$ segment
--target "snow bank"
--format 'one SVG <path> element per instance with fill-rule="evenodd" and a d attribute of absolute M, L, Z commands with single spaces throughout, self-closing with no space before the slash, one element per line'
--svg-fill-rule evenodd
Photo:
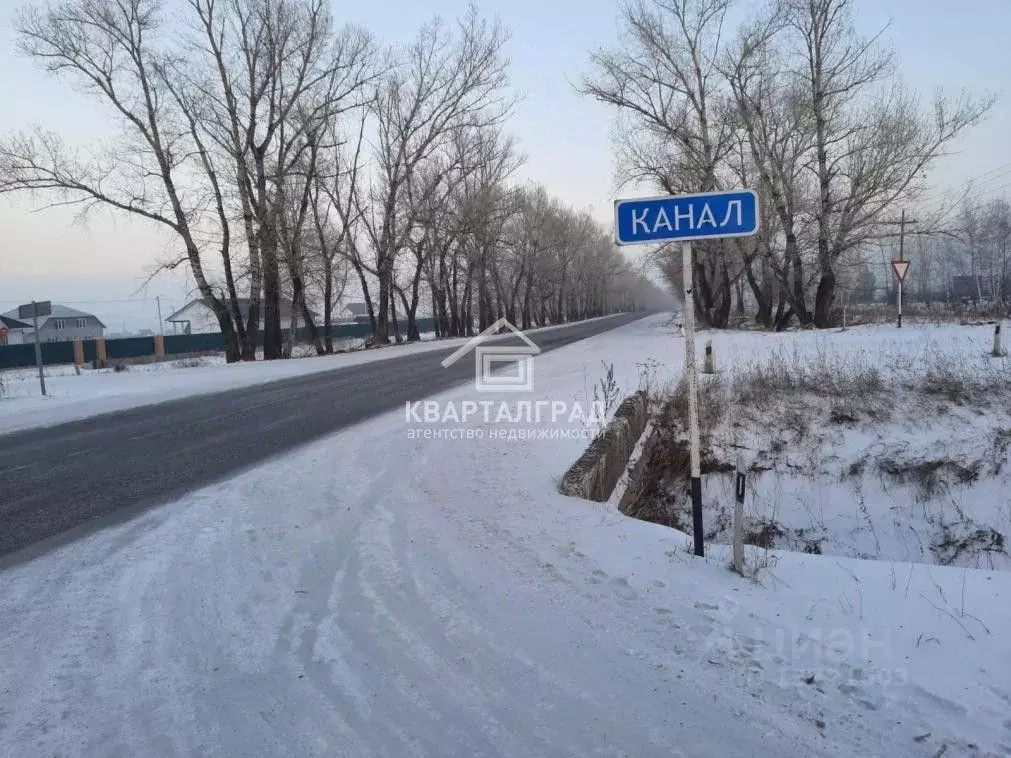
<path fill-rule="evenodd" d="M 783 334 L 735 333 L 715 335 L 718 375 L 702 378 L 705 416 L 715 423 L 708 440 L 711 473 L 706 478 L 709 539 L 730 541 L 735 486 L 732 468 L 740 454 L 749 468 L 745 532 L 751 542 L 805 552 L 983 568 L 1011 569 L 1007 546 L 1011 533 L 1011 471 L 1008 456 L 1011 439 L 1011 365 L 1006 358 L 991 358 L 992 328 L 946 326 L 905 328 L 871 327 L 832 332 Z M 664 522 L 690 524 L 690 504 L 680 487 L 644 509 Z"/>
<path fill-rule="evenodd" d="M 467 427 L 482 438 L 410 438 L 404 412 L 395 412 L 0 573 L 0 666 L 0 754 L 434 755 L 791 756 L 976 756 L 1006 754 L 1010 748 L 1011 574 L 772 552 L 758 584 L 732 574 L 720 547 L 696 560 L 683 533 L 623 517 L 612 508 L 558 495 L 558 479 L 585 446 L 577 436 L 519 440 L 491 433 L 497 425 L 472 418 Z M 590 400 L 608 362 L 623 390 L 678 376 L 680 344 L 656 317 L 538 357 L 535 402 Z M 480 400 L 468 387 L 437 396 L 440 403 Z"/>

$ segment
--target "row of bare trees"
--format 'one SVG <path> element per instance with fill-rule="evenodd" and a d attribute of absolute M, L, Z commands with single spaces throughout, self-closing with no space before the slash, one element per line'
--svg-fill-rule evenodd
<path fill-rule="evenodd" d="M 942 203 L 950 209 L 941 215 L 940 233 L 930 229 L 928 234 L 915 234 L 906 247 L 906 257 L 912 262 L 905 296 L 929 304 L 936 302 L 960 303 L 967 300 L 979 303 L 989 301 L 1006 307 L 1011 300 L 1011 259 L 1009 255 L 1011 243 L 1011 204 L 1004 198 L 989 197 L 970 188 L 956 204 Z M 929 220 L 932 216 L 929 208 L 923 208 L 916 214 Z"/>
<path fill-rule="evenodd" d="M 900 81 L 896 61 L 878 38 L 858 34 L 853 17 L 855 0 L 769 0 L 735 33 L 726 27 L 727 14 L 744 6 L 734 0 L 629 0 L 623 6 L 620 45 L 593 53 L 593 68 L 581 88 L 597 100 L 617 107 L 620 121 L 619 160 L 627 180 L 648 184 L 665 193 L 690 193 L 746 186 L 757 188 L 762 202 L 762 231 L 754 239 L 698 244 L 693 289 L 700 318 L 711 326 L 726 327 L 734 308 L 754 307 L 754 318 L 767 327 L 783 328 L 793 320 L 823 328 L 833 324 L 835 297 L 842 280 L 860 271 L 861 260 L 880 240 L 893 237 L 899 210 L 925 190 L 926 172 L 961 133 L 984 118 L 994 99 L 938 95 L 928 109 Z M 672 285 L 680 287 L 682 272 L 675 257 L 663 263 Z"/>
<path fill-rule="evenodd" d="M 563 207 L 538 188 L 516 188 L 513 175 L 522 160 L 505 128 L 514 100 L 508 87 L 507 30 L 471 9 L 453 24 L 434 19 L 407 45 L 385 48 L 362 29 L 335 23 L 326 0 L 60 0 L 19 12 L 15 23 L 20 51 L 109 108 L 116 135 L 97 149 L 79 150 L 48 130 L 16 135 L 0 142 L 0 192 L 33 192 L 88 209 L 100 206 L 141 217 L 167 230 L 182 251 L 164 266 L 188 266 L 200 295 L 216 314 L 229 360 L 253 360 L 260 345 L 267 360 L 285 355 L 283 303 L 320 353 L 330 351 L 337 306 L 348 288 L 363 294 L 376 342 L 418 337 L 418 312 L 431 310 L 441 335 L 469 334 L 505 314 L 527 326 L 593 315 L 636 305 L 657 294 L 649 281 L 631 272 L 599 226 L 586 216 Z"/>

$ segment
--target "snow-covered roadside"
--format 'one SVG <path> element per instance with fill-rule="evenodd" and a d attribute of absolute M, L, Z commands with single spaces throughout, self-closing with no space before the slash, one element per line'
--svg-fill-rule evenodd
<path fill-rule="evenodd" d="M 995 755 L 1010 751 L 1011 574 L 773 553 L 759 585 L 730 573 L 719 548 L 703 561 L 691 557 L 688 536 L 557 494 L 557 481 L 585 444 L 575 437 L 513 441 L 476 418 L 468 426 L 483 439 L 410 439 L 403 410 L 350 429 L 262 467 L 0 573 L 0 753 L 87 755 L 337 755 L 932 756 Z M 654 317 L 538 357 L 536 401 L 587 401 L 609 362 L 623 391 L 635 388 L 645 363 L 659 381 L 680 373 L 680 345 Z M 439 396 L 441 404 L 477 399 L 465 387 Z"/>
<path fill-rule="evenodd" d="M 764 335 L 729 335 L 717 377 L 703 379 L 716 422 L 711 434 L 714 465 L 732 466 L 741 452 L 750 469 L 745 531 L 762 544 L 826 554 L 982 568 L 1011 569 L 1007 548 L 1011 533 L 1011 473 L 1008 469 L 1011 440 L 1011 361 L 991 357 L 992 326 L 903 328 L 875 327 L 773 340 Z M 716 539 L 728 542 L 732 522 L 733 472 L 708 476 L 710 506 L 717 507 L 707 527 Z M 683 501 L 676 511 L 687 515 L 691 508 Z"/>
<path fill-rule="evenodd" d="M 110 369 L 83 371 L 78 377 L 73 366 L 46 367 L 47 397 L 41 396 L 37 372 L 33 369 L 22 369 L 0 373 L 3 391 L 0 395 L 0 434 L 30 428 L 53 425 L 106 413 L 203 394 L 223 391 L 409 355 L 458 347 L 466 342 L 466 337 L 441 340 L 431 340 L 374 350 L 363 350 L 321 357 L 316 356 L 287 360 L 226 365 L 223 358 L 215 356 L 130 366 L 127 371 L 117 373 Z M 528 331 L 532 334 L 565 326 L 557 325 Z"/>

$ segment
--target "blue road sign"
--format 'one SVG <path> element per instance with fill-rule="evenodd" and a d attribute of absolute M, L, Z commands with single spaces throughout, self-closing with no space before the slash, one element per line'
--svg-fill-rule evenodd
<path fill-rule="evenodd" d="M 622 200 L 615 201 L 615 234 L 617 244 L 623 245 L 749 236 L 757 233 L 759 226 L 758 202 L 757 193 L 749 188 L 724 192 Z"/>

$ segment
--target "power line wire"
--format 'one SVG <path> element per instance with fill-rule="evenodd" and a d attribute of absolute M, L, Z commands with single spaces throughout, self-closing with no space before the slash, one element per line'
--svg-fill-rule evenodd
<path fill-rule="evenodd" d="M 929 202 L 944 198 L 946 195 L 959 193 L 959 191 L 972 189 L 977 190 L 981 187 L 1003 179 L 1011 174 L 1011 161 L 968 180 L 964 183 L 947 188 L 938 188 L 925 193 L 918 198 L 918 202 Z"/>
<path fill-rule="evenodd" d="M 134 299 L 91 300 L 68 300 L 58 299 L 54 300 L 57 304 L 76 305 L 120 304 L 121 303 L 145 303 L 156 304 L 158 297 L 150 297 L 152 298 Z M 0 305 L 17 304 L 27 304 L 23 301 L 8 300 L 0 300 Z M 177 300 L 163 297 L 162 302 L 174 302 Z M 182 298 L 177 299 L 182 301 Z"/>

